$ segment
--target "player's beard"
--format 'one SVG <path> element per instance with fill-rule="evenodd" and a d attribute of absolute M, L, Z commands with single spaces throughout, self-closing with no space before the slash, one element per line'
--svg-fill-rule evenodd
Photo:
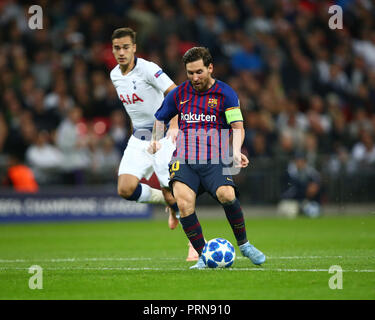
<path fill-rule="evenodd" d="M 198 85 L 194 85 L 192 82 L 192 84 L 195 90 L 198 91 L 202 92 L 207 90 L 209 89 L 210 79 L 208 78 L 209 79 L 205 79 L 201 80 L 199 84 Z"/>

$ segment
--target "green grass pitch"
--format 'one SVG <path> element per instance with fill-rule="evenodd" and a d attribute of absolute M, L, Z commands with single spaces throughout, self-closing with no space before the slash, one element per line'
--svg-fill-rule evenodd
<path fill-rule="evenodd" d="M 231 269 L 188 270 L 193 263 L 184 261 L 188 251 L 187 240 L 180 226 L 172 231 L 168 229 L 166 220 L 118 221 L 56 223 L 0 224 L 0 299 L 71 299 L 186 300 L 207 299 L 211 300 L 296 299 L 309 300 L 324 299 L 359 299 L 374 300 L 375 293 L 375 216 L 350 217 L 346 216 L 314 219 L 299 218 L 294 220 L 275 218 L 246 218 L 248 238 L 267 255 L 267 262 L 261 266 L 253 266 L 249 260 L 242 258 L 236 245 L 237 259 Z M 236 244 L 226 219 L 202 219 L 201 224 L 206 238 L 223 237 Z M 43 288 L 31 290 L 29 284 L 30 275 L 28 268 L 33 265 L 38 265 L 43 268 Z M 330 289 L 329 284 L 330 277 L 337 275 L 328 271 L 333 264 L 342 267 L 342 289 Z"/>

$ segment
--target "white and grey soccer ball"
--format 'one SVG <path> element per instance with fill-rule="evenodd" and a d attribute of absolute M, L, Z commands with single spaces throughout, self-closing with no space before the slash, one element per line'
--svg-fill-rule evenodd
<path fill-rule="evenodd" d="M 311 218 L 317 218 L 320 216 L 321 212 L 320 206 L 318 202 L 314 201 L 307 201 L 302 204 L 302 212 L 307 216 Z"/>
<path fill-rule="evenodd" d="M 228 240 L 221 238 L 214 238 L 206 243 L 203 249 L 202 254 L 202 258 L 206 265 L 210 268 L 226 268 L 230 267 L 233 263 L 235 259 L 235 250 L 232 244 Z"/>

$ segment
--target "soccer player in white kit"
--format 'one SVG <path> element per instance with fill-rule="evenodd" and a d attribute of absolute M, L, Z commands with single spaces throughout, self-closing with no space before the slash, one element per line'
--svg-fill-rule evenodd
<path fill-rule="evenodd" d="M 177 227 L 178 223 L 176 216 L 178 209 L 176 202 L 168 186 L 169 178 L 169 169 L 168 165 L 175 149 L 175 136 L 178 132 L 177 115 L 170 123 L 170 129 L 161 142 L 163 146 L 159 152 L 152 154 L 147 150 L 150 144 L 152 129 L 155 119 L 154 114 L 161 105 L 164 98 L 176 86 L 157 64 L 135 56 L 136 48 L 136 34 L 131 28 L 119 28 L 112 33 L 112 51 L 118 64 L 110 73 L 110 77 L 121 101 L 132 122 L 133 133 L 124 152 L 118 171 L 118 194 L 128 200 L 144 203 L 165 204 L 169 205 L 169 226 L 172 230 Z M 139 182 L 143 177 L 149 179 L 154 171 L 161 185 L 161 191 Z"/>

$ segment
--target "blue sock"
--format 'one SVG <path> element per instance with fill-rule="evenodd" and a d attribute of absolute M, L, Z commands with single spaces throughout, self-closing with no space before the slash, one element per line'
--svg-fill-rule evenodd
<path fill-rule="evenodd" d="M 202 233 L 202 229 L 195 212 L 194 213 L 188 216 L 184 217 L 181 218 L 180 221 L 186 235 L 194 248 L 198 253 L 200 256 L 202 251 L 205 244 L 205 241 Z"/>
<path fill-rule="evenodd" d="M 142 187 L 140 183 L 139 183 L 131 196 L 125 199 L 132 201 L 137 201 L 139 198 L 142 192 Z"/>
<path fill-rule="evenodd" d="M 224 209 L 227 219 L 231 226 L 234 234 L 237 241 L 238 245 L 241 245 L 247 242 L 247 238 L 246 231 L 245 222 L 242 210 L 240 204 L 239 200 L 237 198 L 233 201 L 228 203 L 223 203 L 222 205 Z"/>

